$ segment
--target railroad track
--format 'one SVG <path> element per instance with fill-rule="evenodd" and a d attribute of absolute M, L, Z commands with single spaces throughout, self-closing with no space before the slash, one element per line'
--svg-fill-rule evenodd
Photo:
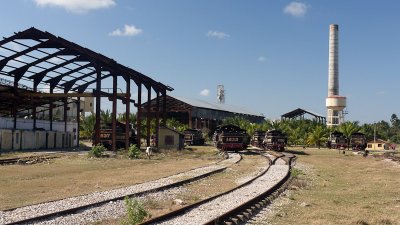
<path fill-rule="evenodd" d="M 264 155 L 270 159 L 270 166 L 258 176 L 235 188 L 226 192 L 198 202 L 161 216 L 142 223 L 142 225 L 155 224 L 233 224 L 238 224 L 248 220 L 281 193 L 285 189 L 290 177 L 290 167 L 295 158 L 293 154 L 270 152 Z M 240 195 L 245 195 L 244 197 Z"/>
<path fill-rule="evenodd" d="M 37 163 L 46 162 L 50 160 L 55 158 L 59 158 L 60 156 L 41 155 L 40 156 L 36 156 L 20 157 L 12 158 L 0 159 L 0 165 L 4 165 L 21 164 L 33 164 Z"/>
<path fill-rule="evenodd" d="M 238 154 L 230 154 L 230 158 L 219 162 L 220 165 L 216 165 L 197 168 L 178 174 L 142 184 L 131 186 L 126 190 L 116 189 L 109 191 L 101 192 L 97 192 L 85 195 L 34 205 L 0 211 L 0 224 L 20 224 L 37 223 L 41 221 L 45 221 L 50 219 L 67 215 L 91 208 L 98 207 L 111 202 L 122 200 L 126 197 L 134 197 L 161 191 L 186 184 L 223 171 L 227 168 L 229 164 L 233 164 L 238 162 L 243 158 Z M 36 216 L 31 212 L 37 212 Z"/>

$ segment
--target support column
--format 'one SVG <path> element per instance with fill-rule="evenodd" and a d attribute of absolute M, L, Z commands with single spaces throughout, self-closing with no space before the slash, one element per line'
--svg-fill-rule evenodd
<path fill-rule="evenodd" d="M 117 105 L 117 75 L 115 74 L 113 74 L 113 86 L 112 105 L 112 115 L 111 113 L 112 121 L 112 151 L 116 151 L 116 123 Z"/>
<path fill-rule="evenodd" d="M 80 131 L 79 131 L 81 119 L 80 110 L 81 110 L 80 107 L 80 97 L 78 97 L 77 100 L 77 107 L 76 105 L 77 111 L 76 117 L 77 123 L 77 130 L 76 134 L 77 140 L 77 146 L 75 147 L 79 147 L 80 145 Z"/>
<path fill-rule="evenodd" d="M 160 123 L 159 125 L 160 113 L 160 93 L 157 89 L 156 100 L 156 132 L 155 143 L 157 149 L 158 147 L 159 131 Z"/>
<path fill-rule="evenodd" d="M 53 109 L 54 107 L 53 100 L 49 100 L 51 101 L 49 107 L 49 115 L 50 127 L 50 131 L 54 130 L 53 129 Z M 50 88 L 50 92 L 52 95 L 53 91 L 53 89 L 51 86 Z M 54 144 L 55 146 L 55 143 Z"/>
<path fill-rule="evenodd" d="M 37 112 L 37 106 L 36 99 L 31 99 L 33 104 L 32 112 L 33 126 L 33 130 L 36 130 L 37 114 L 36 116 Z M 38 85 L 34 84 L 33 89 L 34 92 L 37 92 L 37 86 Z"/>
<path fill-rule="evenodd" d="M 130 83 L 131 81 L 129 77 L 125 77 L 126 83 L 126 98 L 125 96 L 126 103 L 125 122 L 125 149 L 128 150 L 130 143 L 130 138 L 129 133 L 131 132 L 130 127 L 130 119 L 129 121 L 130 113 Z"/>
<path fill-rule="evenodd" d="M 138 87 L 138 101 L 137 108 L 138 106 L 137 113 L 137 136 L 138 142 L 137 146 L 140 150 L 141 144 L 141 110 L 142 112 L 141 107 L 142 107 L 141 102 L 141 97 L 142 87 L 141 89 L 142 84 L 141 83 L 137 83 Z"/>
<path fill-rule="evenodd" d="M 163 90 L 163 124 L 161 125 L 166 126 L 167 115 L 166 104 L 166 98 L 167 98 L 166 94 L 166 90 Z"/>
<path fill-rule="evenodd" d="M 101 72 L 100 67 L 96 66 L 96 88 L 95 92 L 96 102 L 95 121 L 95 130 L 94 145 L 96 145 L 100 143 L 100 122 L 101 106 L 100 108 L 101 100 Z"/>
<path fill-rule="evenodd" d="M 151 107 L 151 86 L 147 86 L 149 87 L 145 87 L 148 89 L 147 100 L 147 133 L 146 142 L 147 146 L 150 146 L 150 134 L 151 118 L 151 111 L 150 113 Z"/>
<path fill-rule="evenodd" d="M 189 128 L 193 128 L 192 119 L 192 111 L 191 108 L 188 112 L 188 120 Z"/>
<path fill-rule="evenodd" d="M 63 118 L 64 122 L 64 132 L 67 132 L 67 116 L 68 104 L 67 100 L 68 102 L 67 98 L 64 98 L 63 101 L 64 101 L 64 105 L 63 109 L 64 113 L 63 117 L 65 118 Z M 64 93 L 67 94 L 67 90 L 64 90 Z"/>

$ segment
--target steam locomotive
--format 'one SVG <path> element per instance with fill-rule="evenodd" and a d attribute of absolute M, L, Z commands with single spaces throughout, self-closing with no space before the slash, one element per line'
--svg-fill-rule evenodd
<path fill-rule="evenodd" d="M 205 141 L 204 137 L 203 139 L 203 135 L 201 131 L 202 130 L 194 129 L 187 129 L 184 131 L 185 137 L 184 135 L 185 144 L 190 145 L 204 145 Z"/>
<path fill-rule="evenodd" d="M 263 144 L 264 149 L 279 151 L 284 151 L 288 139 L 286 135 L 282 132 L 278 130 L 274 129 L 266 132 Z"/>
<path fill-rule="evenodd" d="M 250 141 L 250 137 L 247 133 L 246 130 L 240 128 L 240 127 L 233 125 L 226 125 L 222 126 L 218 126 L 215 131 L 213 135 L 213 138 L 214 146 L 221 150 L 226 151 L 237 151 L 245 149 L 248 147 Z"/>
<path fill-rule="evenodd" d="M 251 145 L 257 147 L 262 147 L 263 142 L 265 137 L 266 132 L 264 131 L 255 131 L 255 132 L 251 139 Z"/>
<path fill-rule="evenodd" d="M 347 148 L 348 144 L 347 139 L 342 132 L 336 131 L 335 131 L 330 134 L 330 135 L 326 145 L 327 145 L 327 148 L 332 149 L 343 149 Z"/>
<path fill-rule="evenodd" d="M 110 123 L 106 123 L 101 126 L 100 131 L 100 144 L 109 149 L 111 149 L 112 145 L 112 124 Z M 116 146 L 117 148 L 121 148 L 125 147 L 125 124 L 117 121 L 116 126 Z M 136 131 L 130 123 L 129 136 L 129 145 L 133 144 L 137 144 L 137 138 Z M 93 143 L 94 141 L 94 134 L 93 136 Z"/>
<path fill-rule="evenodd" d="M 352 134 L 350 138 L 350 145 L 353 150 L 362 151 L 364 151 L 365 150 L 367 146 L 367 142 L 366 139 L 365 134 L 364 134 L 360 132 L 356 132 Z"/>

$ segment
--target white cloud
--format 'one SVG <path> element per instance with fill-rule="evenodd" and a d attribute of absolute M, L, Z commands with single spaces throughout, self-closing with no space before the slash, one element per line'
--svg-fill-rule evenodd
<path fill-rule="evenodd" d="M 263 56 L 260 56 L 258 59 L 259 62 L 263 62 L 267 60 L 267 58 Z"/>
<path fill-rule="evenodd" d="M 205 89 L 201 91 L 200 94 L 202 96 L 209 96 L 210 92 L 210 90 L 209 89 Z"/>
<path fill-rule="evenodd" d="M 283 12 L 287 14 L 291 15 L 295 17 L 302 17 L 306 14 L 309 7 L 304 3 L 293 1 L 295 2 L 292 2 L 284 8 Z"/>
<path fill-rule="evenodd" d="M 375 95 L 385 95 L 385 91 L 379 91 L 375 93 L 377 94 Z"/>
<path fill-rule="evenodd" d="M 110 33 L 108 34 L 111 36 L 134 36 L 138 35 L 142 33 L 142 30 L 138 28 L 137 28 L 133 25 L 125 25 L 123 30 L 122 31 L 118 28 Z"/>
<path fill-rule="evenodd" d="M 33 0 L 35 1 L 37 6 L 44 7 L 60 7 L 65 9 L 68 11 L 76 13 L 84 13 L 88 11 L 93 10 L 104 8 L 108 8 L 113 6 L 116 4 L 114 0 Z"/>
<path fill-rule="evenodd" d="M 208 37 L 210 37 L 220 39 L 225 39 L 230 37 L 230 35 L 219 31 L 211 31 L 211 30 L 205 35 Z"/>

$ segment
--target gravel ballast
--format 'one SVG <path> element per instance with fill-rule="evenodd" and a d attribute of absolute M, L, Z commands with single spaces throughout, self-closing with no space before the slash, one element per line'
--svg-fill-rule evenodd
<path fill-rule="evenodd" d="M 30 218 L 73 208 L 86 205 L 105 201 L 129 195 L 139 194 L 150 190 L 163 187 L 179 181 L 185 180 L 191 177 L 195 177 L 212 172 L 213 171 L 219 170 L 239 161 L 240 159 L 240 154 L 230 154 L 228 159 L 222 161 L 217 164 L 194 169 L 181 173 L 149 182 L 139 184 L 107 191 L 95 192 L 85 195 L 68 198 L 60 200 L 23 207 L 8 211 L 0 211 L 0 224 L 6 224 Z M 124 201 L 115 201 L 105 204 L 110 205 L 110 209 L 104 209 L 106 210 L 110 210 L 111 214 L 119 217 L 114 209 L 122 207 Z M 87 216 L 91 218 L 96 218 L 96 215 L 102 214 L 97 209 Z M 82 224 L 88 222 L 79 222 L 72 218 L 72 219 L 64 224 Z M 61 224 L 52 220 L 51 224 Z"/>

